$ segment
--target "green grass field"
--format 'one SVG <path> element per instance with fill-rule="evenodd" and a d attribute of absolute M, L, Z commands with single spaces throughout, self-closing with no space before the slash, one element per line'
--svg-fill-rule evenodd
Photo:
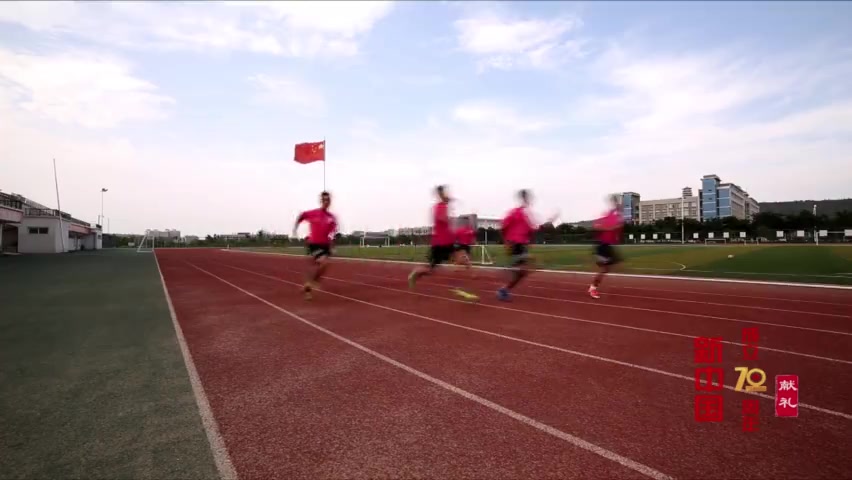
<path fill-rule="evenodd" d="M 618 269 L 624 273 L 689 276 L 847 285 L 852 285 L 852 245 L 685 245 L 626 245 L 619 248 L 626 260 Z M 536 245 L 530 250 L 544 268 L 583 271 L 595 271 L 594 259 L 591 245 Z M 341 246 L 334 251 L 337 256 L 422 262 L 429 249 L 425 246 L 397 246 L 381 248 L 361 248 L 353 246 Z M 507 257 L 502 246 L 488 246 L 487 252 L 496 266 L 507 265 Z M 252 249 L 259 251 L 275 251 L 299 254 L 303 253 L 303 249 L 294 247 L 289 249 Z"/>
<path fill-rule="evenodd" d="M 154 257 L 127 249 L 92 253 L 0 257 L 0 426 L 0 477 L 7 479 L 90 478 L 161 479 L 217 478 L 217 473 L 196 405 L 167 306 Z"/>

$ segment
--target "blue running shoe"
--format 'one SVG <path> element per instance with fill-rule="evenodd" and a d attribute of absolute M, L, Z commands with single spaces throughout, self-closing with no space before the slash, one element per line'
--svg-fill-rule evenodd
<path fill-rule="evenodd" d="M 501 288 L 497 293 L 497 299 L 501 301 L 508 301 L 510 300 L 510 296 L 508 290 L 505 288 Z"/>

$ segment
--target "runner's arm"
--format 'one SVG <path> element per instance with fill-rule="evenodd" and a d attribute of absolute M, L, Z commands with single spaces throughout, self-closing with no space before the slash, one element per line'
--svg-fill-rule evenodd
<path fill-rule="evenodd" d="M 297 231 L 299 226 L 304 220 L 304 212 L 297 217 L 297 218 L 294 225 L 291 238 L 296 239 L 298 234 Z"/>
<path fill-rule="evenodd" d="M 339 230 L 339 225 L 336 216 L 333 219 L 330 232 L 329 235 L 329 240 L 333 243 L 335 236 Z"/>
<path fill-rule="evenodd" d="M 511 226 L 515 219 L 513 214 L 506 216 L 501 223 L 501 239 L 503 244 L 506 249 L 508 254 L 511 255 L 512 247 L 512 243 L 506 239 L 506 233 Z"/>

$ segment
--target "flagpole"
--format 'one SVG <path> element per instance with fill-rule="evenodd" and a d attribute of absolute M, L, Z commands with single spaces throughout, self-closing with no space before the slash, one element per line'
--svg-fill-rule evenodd
<path fill-rule="evenodd" d="M 323 139 L 323 191 L 326 191 L 326 171 L 327 151 L 327 145 L 325 137 Z"/>
<path fill-rule="evenodd" d="M 54 157 L 53 162 L 54 172 L 57 203 L 59 222 L 59 234 L 62 246 L 63 254 L 65 251 L 65 243 L 64 239 L 67 235 L 63 233 L 62 213 L 61 208 L 59 192 L 58 183 L 58 178 L 55 159 Z"/>

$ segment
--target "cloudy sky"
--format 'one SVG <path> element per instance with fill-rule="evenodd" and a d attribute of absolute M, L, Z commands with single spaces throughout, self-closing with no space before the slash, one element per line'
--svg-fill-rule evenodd
<path fill-rule="evenodd" d="M 322 182 L 322 164 L 300 165 L 292 162 L 294 143 L 328 139 L 327 179 L 343 228 L 348 231 L 427 224 L 432 185 L 447 182 L 459 200 L 455 211 L 499 216 L 513 205 L 513 190 L 527 186 L 537 193 L 536 209 L 542 218 L 559 210 L 562 222 L 589 219 L 601 211 L 606 192 L 632 190 L 647 198 L 676 197 L 684 185 L 698 189 L 700 176 L 712 172 L 747 189 L 759 201 L 832 198 L 852 196 L 852 2 L 672 2 L 644 3 L 330 2 L 280 3 L 243 1 L 219 3 L 119 3 L 0 2 L 0 188 L 55 206 L 51 158 L 57 159 L 63 210 L 94 221 L 100 210 L 100 187 L 108 187 L 105 212 L 113 232 L 139 232 L 147 228 L 176 228 L 190 235 L 268 229 L 287 233 L 298 210 L 314 207 Z"/>

